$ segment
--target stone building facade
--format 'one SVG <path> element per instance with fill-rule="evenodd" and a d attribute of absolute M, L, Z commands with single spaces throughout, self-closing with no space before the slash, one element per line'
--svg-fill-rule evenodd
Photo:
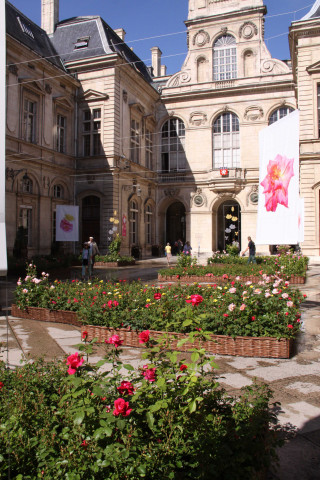
<path fill-rule="evenodd" d="M 80 205 L 80 242 L 93 235 L 104 252 L 117 232 L 122 236 L 122 253 L 149 256 L 157 251 L 155 246 L 180 239 L 190 241 L 194 252 L 207 256 L 235 240 L 245 248 L 247 235 L 255 237 L 259 175 L 259 131 L 299 106 L 301 110 L 301 193 L 306 199 L 306 253 L 316 255 L 319 250 L 319 180 L 317 149 L 319 134 L 318 119 L 319 72 L 316 43 L 320 28 L 320 12 L 316 9 L 312 15 L 292 24 L 290 35 L 293 70 L 290 61 L 284 62 L 272 58 L 264 42 L 264 17 L 267 12 L 262 0 L 190 0 L 186 29 L 188 53 L 180 72 L 169 76 L 161 62 L 161 50 L 152 47 L 152 68 L 148 68 L 125 43 L 125 32 L 121 29 L 115 31 L 100 17 L 78 17 L 59 22 L 59 0 L 42 0 L 42 29 L 7 2 L 7 161 L 6 177 L 8 251 L 12 254 L 19 225 L 24 228 L 30 254 L 48 254 L 54 246 L 55 210 L 58 203 Z M 269 245 L 257 249 L 267 253 Z M 66 251 L 71 245 L 61 245 Z"/>

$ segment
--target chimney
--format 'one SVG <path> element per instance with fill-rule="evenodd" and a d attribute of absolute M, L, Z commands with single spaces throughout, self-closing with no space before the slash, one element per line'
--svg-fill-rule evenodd
<path fill-rule="evenodd" d="M 157 47 L 153 47 L 151 48 L 152 60 L 152 64 L 154 76 L 157 77 L 161 76 L 161 57 L 162 53 L 160 49 Z"/>
<path fill-rule="evenodd" d="M 54 33 L 56 24 L 59 22 L 59 0 L 41 0 L 41 28 L 46 31 L 47 34 L 50 35 Z"/>
<path fill-rule="evenodd" d="M 161 65 L 161 76 L 166 76 L 166 72 L 167 68 L 166 65 Z"/>
<path fill-rule="evenodd" d="M 126 31 L 122 28 L 117 28 L 119 29 L 114 29 L 114 31 L 121 39 L 122 40 L 124 41 L 125 39 Z"/>

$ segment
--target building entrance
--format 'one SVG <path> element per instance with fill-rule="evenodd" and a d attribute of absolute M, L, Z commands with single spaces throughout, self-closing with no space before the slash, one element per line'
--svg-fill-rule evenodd
<path fill-rule="evenodd" d="M 241 210 L 240 206 L 237 202 L 233 200 L 229 200 L 220 205 L 218 209 L 217 224 L 217 232 L 218 250 L 222 251 L 226 249 L 227 245 L 230 245 L 234 243 L 237 243 L 239 247 L 239 250 L 241 250 Z"/>
<path fill-rule="evenodd" d="M 180 202 L 175 202 L 168 207 L 166 214 L 166 232 L 164 240 L 165 245 L 168 241 L 172 246 L 180 239 L 184 243 L 186 239 L 186 213 L 184 205 Z"/>
<path fill-rule="evenodd" d="M 85 197 L 82 201 L 82 243 L 88 240 L 91 235 L 95 240 L 98 245 L 100 244 L 100 198 L 92 195 Z"/>

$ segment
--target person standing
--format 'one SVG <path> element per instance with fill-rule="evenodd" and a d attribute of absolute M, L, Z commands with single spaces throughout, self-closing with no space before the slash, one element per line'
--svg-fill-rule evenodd
<path fill-rule="evenodd" d="M 165 248 L 165 253 L 167 260 L 168 267 L 170 264 L 171 258 L 172 256 L 171 251 L 171 247 L 169 242 L 168 242 Z"/>
<path fill-rule="evenodd" d="M 255 244 L 252 240 L 250 236 L 248 236 L 248 246 L 242 253 L 243 256 L 249 249 L 249 253 L 248 264 L 252 262 L 253 263 L 257 263 L 256 260 L 255 256 L 256 250 Z"/>
<path fill-rule="evenodd" d="M 183 251 L 183 253 L 186 255 L 191 255 L 192 248 L 189 241 L 188 240 L 184 246 Z"/>
<path fill-rule="evenodd" d="M 96 242 L 95 242 L 93 237 L 89 237 L 89 248 L 91 248 L 91 274 L 92 274 L 94 266 L 95 261 L 95 257 L 96 255 L 100 255 L 99 249 Z M 90 271 L 90 268 L 89 269 Z"/>
<path fill-rule="evenodd" d="M 82 254 L 82 280 L 85 280 L 86 276 L 87 271 L 88 273 L 89 259 L 89 246 L 87 242 L 86 241 L 83 245 Z"/>

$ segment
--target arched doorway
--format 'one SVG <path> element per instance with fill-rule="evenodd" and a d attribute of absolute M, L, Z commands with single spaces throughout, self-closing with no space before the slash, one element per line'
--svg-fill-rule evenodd
<path fill-rule="evenodd" d="M 93 195 L 85 197 L 82 201 L 82 240 L 83 242 L 89 239 L 89 235 L 93 237 L 98 245 L 100 244 L 100 198 Z"/>
<path fill-rule="evenodd" d="M 186 211 L 184 205 L 180 202 L 175 202 L 168 207 L 166 214 L 166 232 L 164 242 L 169 242 L 173 246 L 176 241 L 180 239 L 185 243 L 186 237 Z"/>
<path fill-rule="evenodd" d="M 241 249 L 241 208 L 238 202 L 234 200 L 227 200 L 219 206 L 218 210 L 217 219 L 217 233 L 218 251 L 226 250 L 226 246 L 231 244 L 234 242 L 238 242 L 239 246 L 239 249 Z"/>

